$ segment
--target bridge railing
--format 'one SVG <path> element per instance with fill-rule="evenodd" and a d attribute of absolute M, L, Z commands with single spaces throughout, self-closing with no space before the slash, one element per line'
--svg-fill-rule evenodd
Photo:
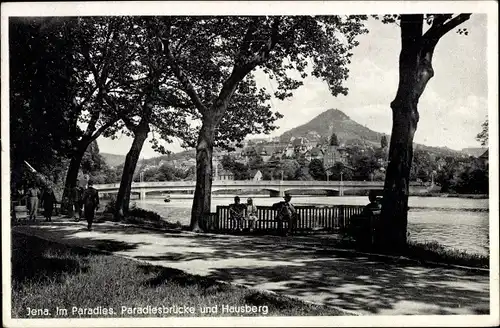
<path fill-rule="evenodd" d="M 383 181 L 301 181 L 287 180 L 283 181 L 279 180 L 262 180 L 258 181 L 248 180 L 215 180 L 212 185 L 215 187 L 232 187 L 253 188 L 278 187 L 301 188 L 308 187 L 337 187 L 341 186 L 346 187 L 358 187 L 363 188 L 378 187 L 383 187 L 384 183 Z M 196 182 L 195 181 L 159 181 L 155 182 L 132 182 L 132 189 L 146 189 L 150 188 L 154 189 L 158 188 L 181 187 L 195 188 Z M 119 189 L 120 183 L 114 184 L 98 184 L 94 185 L 95 189 L 106 191 Z M 421 184 L 414 181 L 410 182 L 410 186 L 418 186 Z"/>
<path fill-rule="evenodd" d="M 336 205 L 334 206 L 295 206 L 298 216 L 296 231 L 301 232 L 324 231 L 334 232 L 345 229 L 348 225 L 351 217 L 362 212 L 364 206 L 348 205 Z M 236 222 L 230 218 L 229 210 L 229 206 L 217 206 L 215 213 L 207 214 L 204 219 L 205 229 L 209 232 L 213 232 L 218 233 L 235 231 L 237 227 Z M 253 226 L 256 231 L 277 231 L 279 228 L 279 223 L 276 219 L 277 211 L 270 206 L 257 206 L 257 215 L 258 219 Z M 244 230 L 250 228 L 248 220 L 243 220 L 241 225 Z M 283 222 L 283 228 L 287 229 L 288 222 Z"/>

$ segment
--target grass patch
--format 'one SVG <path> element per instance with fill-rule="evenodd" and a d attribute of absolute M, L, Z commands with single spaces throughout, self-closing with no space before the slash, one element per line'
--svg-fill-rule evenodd
<path fill-rule="evenodd" d="M 403 255 L 420 260 L 443 263 L 483 268 L 489 268 L 489 257 L 487 256 L 476 254 L 472 254 L 462 250 L 452 249 L 447 248 L 436 242 L 429 242 L 421 243 L 409 241 L 408 246 Z"/>
<path fill-rule="evenodd" d="M 56 307 L 67 309 L 67 318 L 139 317 L 200 316 L 295 316 L 347 315 L 345 313 L 333 308 L 305 303 L 298 300 L 272 294 L 258 292 L 245 288 L 222 283 L 200 276 L 190 275 L 175 269 L 143 264 L 135 261 L 76 248 L 42 240 L 37 238 L 14 233 L 12 239 L 12 318 L 61 317 L 56 314 Z M 221 313 L 224 305 L 257 309 L 257 313 Z M 146 307 L 160 309 L 169 313 L 144 314 L 137 312 L 121 311 L 123 307 L 141 309 Z M 182 307 L 194 307 L 195 314 L 172 313 L 175 305 Z M 27 316 L 28 307 L 32 309 L 47 309 L 48 313 L 35 316 Z M 217 313 L 201 313 L 200 307 L 218 308 Z M 113 308 L 111 316 L 104 314 L 104 308 L 109 314 Z"/>
<path fill-rule="evenodd" d="M 133 224 L 137 224 L 146 227 L 150 227 L 162 229 L 174 229 L 178 230 L 187 228 L 178 221 L 174 223 L 167 221 L 157 213 L 153 211 L 147 210 L 133 206 L 129 211 L 128 215 L 124 220 L 124 222 Z"/>

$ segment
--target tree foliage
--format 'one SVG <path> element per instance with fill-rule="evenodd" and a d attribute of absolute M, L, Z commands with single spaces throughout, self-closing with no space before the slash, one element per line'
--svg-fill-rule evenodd
<path fill-rule="evenodd" d="M 339 146 L 339 141 L 337 136 L 336 133 L 333 132 L 330 138 L 329 145 L 332 146 Z"/>
<path fill-rule="evenodd" d="M 488 119 L 486 119 L 482 124 L 481 126 L 482 128 L 481 132 L 477 134 L 476 139 L 476 140 L 480 142 L 482 146 L 487 146 L 488 144 L 489 137 L 488 130 Z"/>
<path fill-rule="evenodd" d="M 326 176 L 326 172 L 322 161 L 318 159 L 312 159 L 309 165 L 309 174 L 316 180 L 325 180 Z"/>
<path fill-rule="evenodd" d="M 71 149 L 70 141 L 79 133 L 71 123 L 74 113 L 68 110 L 74 95 L 72 89 L 67 87 L 74 74 L 72 51 L 74 47 L 73 40 L 63 38 L 65 29 L 54 30 L 49 27 L 51 21 L 46 18 L 20 18 L 10 17 L 9 22 L 9 31 L 10 111 L 10 148 L 13 184 L 21 183 L 22 172 L 26 171 L 25 160 L 45 175 L 51 175 L 55 169 L 67 156 Z"/>
<path fill-rule="evenodd" d="M 346 94 L 348 90 L 342 85 L 348 74 L 347 66 L 352 55 L 350 51 L 357 43 L 355 37 L 364 31 L 363 16 L 317 16 L 313 17 L 303 16 L 179 17 L 159 17 L 151 26 L 156 32 L 161 42 L 173 74 L 177 80 L 179 89 L 186 93 L 196 109 L 194 115 L 201 118 L 201 124 L 195 146 L 197 150 L 197 181 L 191 219 L 191 229 L 199 230 L 198 220 L 210 209 L 212 158 L 213 148 L 227 131 L 227 120 L 244 117 L 257 124 L 251 125 L 253 133 L 268 132 L 277 116 L 264 104 L 271 96 L 263 87 L 258 89 L 253 72 L 258 66 L 269 78 L 278 82 L 274 95 L 281 100 L 287 98 L 302 84 L 301 80 L 310 74 L 327 82 L 333 95 Z M 239 95 L 257 106 L 230 106 Z M 238 131 L 230 129 L 229 138 L 238 138 L 244 136 Z M 288 73 L 293 70 L 299 73 L 300 78 L 295 78 Z M 243 111 L 238 116 L 237 111 Z"/>
<path fill-rule="evenodd" d="M 387 147 L 388 145 L 387 137 L 384 134 L 381 138 L 381 148 L 383 149 Z"/>

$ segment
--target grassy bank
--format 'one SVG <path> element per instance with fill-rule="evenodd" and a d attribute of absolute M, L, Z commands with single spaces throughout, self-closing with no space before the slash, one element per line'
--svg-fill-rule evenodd
<path fill-rule="evenodd" d="M 453 198 L 474 199 L 488 199 L 490 195 L 486 194 L 464 194 L 452 193 L 434 192 L 430 192 L 414 193 L 410 192 L 410 196 L 428 197 L 432 197 Z"/>
<path fill-rule="evenodd" d="M 448 249 L 436 242 L 419 243 L 410 241 L 406 250 L 401 254 L 408 257 L 426 262 L 436 262 L 440 263 L 482 268 L 489 268 L 489 257 L 483 255 L 467 253 L 469 252 L 453 249 Z"/>
<path fill-rule="evenodd" d="M 56 313 L 56 307 L 67 309 L 67 318 L 84 317 L 157 317 L 180 316 L 238 316 L 243 315 L 235 312 L 223 313 L 223 306 L 243 307 L 247 311 L 244 316 L 296 316 L 347 315 L 337 309 L 309 304 L 290 298 L 258 292 L 241 287 L 221 283 L 199 276 L 189 275 L 179 270 L 143 264 L 135 261 L 66 246 L 19 234 L 13 234 L 12 243 L 12 318 L 62 317 Z M 192 309 L 194 313 L 182 314 L 175 310 L 175 305 Z M 40 312 L 33 316 L 28 316 L 28 309 L 47 309 L 46 314 Z M 201 308 L 217 308 L 217 313 L 201 314 Z M 149 311 L 157 314 L 142 314 L 141 310 L 149 306 Z M 135 308 L 135 314 L 131 312 Z"/>

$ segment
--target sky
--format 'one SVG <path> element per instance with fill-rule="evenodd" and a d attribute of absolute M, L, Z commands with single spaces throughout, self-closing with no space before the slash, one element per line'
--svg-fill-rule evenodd
<path fill-rule="evenodd" d="M 481 146 L 474 138 L 481 129 L 481 124 L 487 118 L 488 106 L 487 41 L 487 28 L 486 15 L 475 14 L 460 27 L 466 27 L 470 33 L 466 36 L 457 34 L 453 31 L 445 35 L 439 42 L 436 48 L 433 61 L 435 75 L 429 82 L 419 102 L 420 119 L 414 141 L 425 145 L 446 147 L 457 149 Z M 313 77 L 305 78 L 303 86 L 294 92 L 294 96 L 283 101 L 272 99 L 272 108 L 285 116 L 275 123 L 280 127 L 269 136 L 277 136 L 290 129 L 307 122 L 332 107 L 342 111 L 352 119 L 375 131 L 390 134 L 392 123 L 392 114 L 389 103 L 394 99 L 398 82 L 398 63 L 400 48 L 400 28 L 393 24 L 385 24 L 371 19 L 366 23 L 370 33 L 358 37 L 359 46 L 354 49 L 349 77 L 345 84 L 349 90 L 348 95 L 335 97 L 330 94 L 326 83 Z M 128 152 L 132 139 L 123 135 L 114 140 L 99 137 L 98 142 L 101 152 L 125 155 Z M 147 141 L 140 157 L 147 158 L 158 156 Z M 259 76 L 258 84 L 269 89 L 271 80 Z M 174 152 L 182 150 L 179 142 L 175 142 L 167 147 Z"/>

